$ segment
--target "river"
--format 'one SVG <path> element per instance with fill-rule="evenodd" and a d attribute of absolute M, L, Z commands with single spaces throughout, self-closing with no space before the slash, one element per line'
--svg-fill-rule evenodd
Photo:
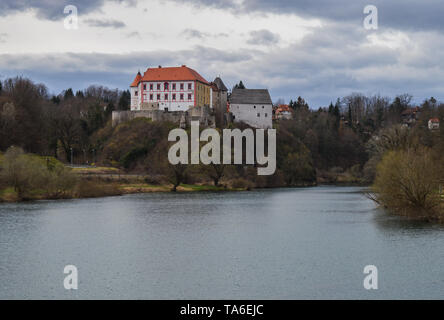
<path fill-rule="evenodd" d="M 128 195 L 120 197 L 58 201 L 43 201 L 0 205 L 0 299 L 385 299 L 416 298 L 444 299 L 444 228 L 438 225 L 419 223 L 388 215 L 364 196 L 362 187 L 319 186 L 311 188 L 259 190 L 248 192 L 202 193 L 161 193 Z M 375 265 L 378 269 L 378 290 L 366 290 L 363 285 L 364 275 L 363 270 L 366 265 Z M 65 265 L 76 265 L 78 272 L 78 290 L 65 290 L 63 285 Z"/>

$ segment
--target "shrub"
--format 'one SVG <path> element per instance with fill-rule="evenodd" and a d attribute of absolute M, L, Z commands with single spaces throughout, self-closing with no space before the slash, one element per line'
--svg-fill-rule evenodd
<path fill-rule="evenodd" d="M 70 195 L 76 183 L 76 178 L 74 174 L 60 162 L 53 158 L 45 158 L 30 154 L 25 154 L 21 148 L 14 147 L 10 147 L 5 154 L 1 163 L 1 179 L 6 186 L 12 187 L 20 199 L 29 199 L 44 194 L 48 197 L 52 198 L 65 197 Z"/>
<path fill-rule="evenodd" d="M 401 150 L 388 152 L 377 167 L 377 172 L 373 189 L 375 193 L 375 200 L 397 213 L 420 218 L 432 219 L 436 218 L 439 213 L 440 200 L 438 192 L 439 188 L 439 183 L 438 179 L 440 172 L 438 163 L 433 160 L 430 150 L 426 148 L 419 148 L 415 150 L 411 149 L 404 151 Z"/>

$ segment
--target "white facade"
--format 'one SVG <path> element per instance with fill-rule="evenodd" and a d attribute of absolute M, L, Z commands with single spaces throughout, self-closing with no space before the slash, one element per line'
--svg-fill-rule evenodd
<path fill-rule="evenodd" d="M 256 128 L 267 129 L 272 128 L 272 104 L 230 104 L 230 111 L 233 115 L 235 122 L 244 122 L 251 126 Z"/>
<path fill-rule="evenodd" d="M 439 120 L 434 119 L 430 119 L 428 122 L 428 126 L 429 130 L 437 130 L 441 127 L 440 126 Z"/>
<path fill-rule="evenodd" d="M 187 111 L 188 108 L 195 105 L 195 81 L 164 81 L 158 82 L 144 81 L 140 81 L 138 87 L 131 87 L 131 110 L 133 111 L 140 110 L 142 103 L 159 103 L 159 110 L 178 111 Z"/>

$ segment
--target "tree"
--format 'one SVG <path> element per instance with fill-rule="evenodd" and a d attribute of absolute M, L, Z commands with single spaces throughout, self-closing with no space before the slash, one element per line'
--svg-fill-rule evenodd
<path fill-rule="evenodd" d="M 303 98 L 300 95 L 295 103 L 294 101 L 292 108 L 295 110 L 301 110 L 303 109 L 308 110 L 309 108 L 309 106 Z"/>
<path fill-rule="evenodd" d="M 65 90 L 64 95 L 64 100 L 66 100 L 74 97 L 74 94 L 72 88 L 68 88 L 70 89 Z"/>
<path fill-rule="evenodd" d="M 237 84 L 235 85 L 233 89 L 246 89 L 246 88 L 243 83 L 242 80 Z"/>
<path fill-rule="evenodd" d="M 170 183 L 173 184 L 171 191 L 176 192 L 178 187 L 181 183 L 185 182 L 187 173 L 188 166 L 183 164 L 172 165 L 168 163 L 167 166 L 167 177 Z"/>
<path fill-rule="evenodd" d="M 83 133 L 81 125 L 80 116 L 79 112 L 78 107 L 70 103 L 65 103 L 56 108 L 59 108 L 53 112 L 50 120 L 52 129 L 61 144 L 65 154 L 66 161 L 69 162 L 71 161 L 71 151 L 80 141 Z"/>
<path fill-rule="evenodd" d="M 207 174 L 209 178 L 213 180 L 215 187 L 219 186 L 219 183 L 221 179 L 224 175 L 226 165 L 222 164 L 215 164 L 211 163 L 210 165 L 204 165 L 203 167 L 203 171 Z"/>
<path fill-rule="evenodd" d="M 2 180 L 8 185 L 14 188 L 17 193 L 19 198 L 26 198 L 31 191 L 35 188 L 45 186 L 44 175 L 46 169 L 41 161 L 37 157 L 25 155 L 22 149 L 18 147 L 10 147 L 5 154 L 1 166 Z"/>
<path fill-rule="evenodd" d="M 53 158 L 48 157 L 44 158 L 31 154 L 25 154 L 21 148 L 12 146 L 7 150 L 1 163 L 1 178 L 4 183 L 14 189 L 20 199 L 25 199 L 32 198 L 34 193 L 45 193 L 47 197 L 55 198 L 64 197 L 73 190 L 77 182 L 76 176 L 71 173 L 63 164 Z"/>
<path fill-rule="evenodd" d="M 79 90 L 76 92 L 76 97 L 79 98 L 84 98 L 84 94 L 83 91 Z"/>
<path fill-rule="evenodd" d="M 440 172 L 438 161 L 433 161 L 432 155 L 430 150 L 422 147 L 416 150 L 410 149 L 406 150 L 392 151 L 386 154 L 377 168 L 377 174 L 375 182 L 373 186 L 374 198 L 377 202 L 402 215 L 406 215 L 424 219 L 433 220 L 443 216 L 439 211 L 440 202 L 441 202 L 438 192 L 438 179 Z"/>
<path fill-rule="evenodd" d="M 130 100 L 131 96 L 129 90 L 126 90 L 121 93 L 118 104 L 118 110 L 129 110 L 130 108 Z"/>

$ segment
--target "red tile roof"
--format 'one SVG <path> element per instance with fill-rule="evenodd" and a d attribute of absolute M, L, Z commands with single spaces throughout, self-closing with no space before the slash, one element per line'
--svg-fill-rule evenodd
<path fill-rule="evenodd" d="M 183 65 L 184 66 L 178 67 L 168 67 L 148 68 L 141 79 L 136 78 L 131 86 L 137 81 L 136 87 L 139 81 L 198 81 L 205 84 L 210 85 L 199 73 L 194 70 Z"/>
<path fill-rule="evenodd" d="M 139 71 L 131 85 L 129 86 L 132 87 L 137 87 L 139 83 L 142 78 L 141 74 L 140 73 Z"/>
<path fill-rule="evenodd" d="M 431 121 L 433 123 L 439 123 L 440 122 L 438 118 L 432 118 L 428 121 Z"/>

